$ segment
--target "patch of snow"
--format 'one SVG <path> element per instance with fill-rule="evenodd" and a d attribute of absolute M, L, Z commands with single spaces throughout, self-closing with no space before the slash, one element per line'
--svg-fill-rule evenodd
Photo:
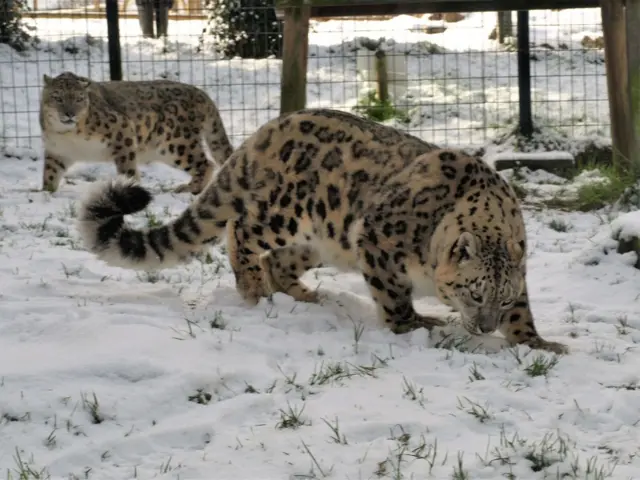
<path fill-rule="evenodd" d="M 553 151 L 537 152 L 503 152 L 497 153 L 485 159 L 489 162 L 495 163 L 496 161 L 505 160 L 521 161 L 526 160 L 566 160 L 573 161 L 574 157 L 570 152 L 560 151 L 551 150 Z"/>
<path fill-rule="evenodd" d="M 500 173 L 504 178 L 513 184 L 520 186 L 530 195 L 529 200 L 534 196 L 538 199 L 551 198 L 560 194 L 565 194 L 573 188 L 573 184 L 565 178 L 559 176 L 541 169 L 533 171 L 526 167 L 521 167 L 517 169 L 509 169 L 501 170 Z"/>
<path fill-rule="evenodd" d="M 634 211 L 622 214 L 616 218 L 611 223 L 612 235 L 617 239 L 628 239 L 634 237 L 640 237 L 640 211 Z"/>
<path fill-rule="evenodd" d="M 586 169 L 582 171 L 576 176 L 574 177 L 573 182 L 576 186 L 576 187 L 588 184 L 605 182 L 609 181 L 602 173 L 599 169 L 595 168 L 593 169 Z"/>
<path fill-rule="evenodd" d="M 567 179 L 564 178 L 550 172 L 543 170 L 539 170 L 519 169 L 519 174 L 524 177 L 526 183 L 537 184 L 544 184 L 561 185 L 567 183 Z"/>
<path fill-rule="evenodd" d="M 4 471 L 17 469 L 15 451 L 36 470 L 44 468 L 55 478 L 112 478 L 278 479 L 304 475 L 332 478 L 372 478 L 401 472 L 404 478 L 423 478 L 430 470 L 434 478 L 451 478 L 460 456 L 469 478 L 498 479 L 509 473 L 533 480 L 568 471 L 576 461 L 583 479 L 588 460 L 619 478 L 632 478 L 639 467 L 633 425 L 640 417 L 635 391 L 640 337 L 637 297 L 638 271 L 614 251 L 598 264 L 584 264 L 579 257 L 605 227 L 598 215 L 525 210 L 529 249 L 528 268 L 530 298 L 539 331 L 547 339 L 568 343 L 572 353 L 559 359 L 524 347 L 506 349 L 500 336 L 469 338 L 455 321 L 429 334 L 423 329 L 398 337 L 379 325 L 368 290 L 360 275 L 323 268 L 306 274 L 306 281 L 326 296 L 319 305 L 301 304 L 282 294 L 248 309 L 239 297 L 223 245 L 213 248 L 210 256 L 181 267 L 154 273 L 141 273 L 106 266 L 80 248 L 72 217 L 92 180 L 116 173 L 112 166 L 76 166 L 73 179 L 54 194 L 29 191 L 40 183 L 40 164 L 8 158 L 0 163 L 0 285 L 0 465 Z M 189 197 L 168 193 L 165 188 L 184 181 L 184 174 L 158 164 L 142 168 L 142 182 L 156 193 L 148 213 L 131 218 L 137 226 L 148 222 L 148 214 L 167 222 L 184 209 Z M 448 316 L 448 309 L 421 298 L 415 305 L 420 312 Z M 534 472 L 535 451 L 552 465 Z M 551 220 L 564 222 L 571 227 L 564 233 L 550 227 Z M 547 375 L 531 376 L 548 365 Z"/>

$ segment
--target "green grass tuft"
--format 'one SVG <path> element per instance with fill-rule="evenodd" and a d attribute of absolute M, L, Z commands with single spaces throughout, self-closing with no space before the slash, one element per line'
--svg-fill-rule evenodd
<path fill-rule="evenodd" d="M 629 173 L 621 172 L 611 166 L 597 166 L 603 178 L 601 181 L 590 182 L 580 186 L 577 190 L 575 196 L 569 197 L 556 196 L 544 202 L 548 207 L 574 210 L 584 212 L 596 210 L 612 205 L 619 199 L 627 188 L 636 183 L 637 180 L 635 176 Z M 587 165 L 583 169 L 576 171 L 576 175 L 582 171 L 594 170 L 595 166 Z"/>
<path fill-rule="evenodd" d="M 362 97 L 355 108 L 358 111 L 368 118 L 374 120 L 381 122 L 394 119 L 407 124 L 410 122 L 408 115 L 401 110 L 397 109 L 389 99 L 383 102 L 378 99 L 376 92 L 372 91 Z"/>

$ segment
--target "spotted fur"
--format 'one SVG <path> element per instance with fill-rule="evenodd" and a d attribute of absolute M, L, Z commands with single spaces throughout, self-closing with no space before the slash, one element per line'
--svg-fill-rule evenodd
<path fill-rule="evenodd" d="M 263 125 L 232 154 L 203 193 L 172 223 L 142 231 L 131 229 L 122 216 L 145 208 L 151 198 L 145 189 L 121 178 L 98 187 L 83 203 L 79 216 L 79 229 L 88 249 L 109 264 L 138 269 L 164 268 L 186 261 L 194 254 L 222 240 L 226 230 L 228 249 L 238 291 L 250 305 L 275 292 L 285 293 L 300 301 L 317 302 L 317 295 L 299 280 L 307 270 L 324 265 L 362 272 L 377 306 L 379 317 L 396 333 L 444 324 L 442 320 L 418 314 L 412 304 L 413 295 L 431 294 L 459 312 L 468 331 L 489 333 L 499 329 L 510 342 L 565 353 L 565 345 L 543 340 L 536 331 L 527 295 L 525 226 L 516 196 L 504 179 L 484 162 L 454 150 L 438 148 L 397 130 L 344 113 L 327 110 L 305 110 L 281 116 Z"/>
<path fill-rule="evenodd" d="M 194 86 L 166 80 L 105 82 L 95 82 L 67 71 L 54 78 L 44 75 L 40 112 L 40 122 L 44 147 L 43 189 L 53 192 L 57 190 L 65 172 L 75 161 L 114 162 L 119 173 L 139 180 L 138 165 L 158 161 L 182 170 L 191 175 L 191 183 L 177 186 L 176 191 L 199 193 L 212 177 L 216 164 L 221 165 L 233 151 L 216 106 L 207 94 Z"/>

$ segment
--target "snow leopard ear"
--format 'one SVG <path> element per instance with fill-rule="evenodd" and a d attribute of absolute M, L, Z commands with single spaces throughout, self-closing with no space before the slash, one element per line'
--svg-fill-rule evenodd
<path fill-rule="evenodd" d="M 521 265 L 527 260 L 524 254 L 524 249 L 525 245 L 524 241 L 517 242 L 510 238 L 507 242 L 507 249 L 511 257 L 516 264 Z"/>
<path fill-rule="evenodd" d="M 43 81 L 45 86 L 49 86 L 52 84 L 52 80 L 54 80 L 46 74 L 44 74 L 43 77 Z"/>
<path fill-rule="evenodd" d="M 92 82 L 88 79 L 81 77 L 80 76 L 79 83 L 84 89 L 88 88 L 91 83 Z"/>
<path fill-rule="evenodd" d="M 463 232 L 455 241 L 451 247 L 449 254 L 450 261 L 457 263 L 468 260 L 477 255 L 478 245 L 478 241 L 476 236 L 469 232 Z"/>

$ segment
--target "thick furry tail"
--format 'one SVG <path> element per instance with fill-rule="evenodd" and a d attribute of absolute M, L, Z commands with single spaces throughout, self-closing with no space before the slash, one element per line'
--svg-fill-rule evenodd
<path fill-rule="evenodd" d="M 176 220 L 169 224 L 149 229 L 137 230 L 128 226 L 124 220 L 125 215 L 138 212 L 146 208 L 153 198 L 148 190 L 137 184 L 135 180 L 123 177 L 118 178 L 101 183 L 93 189 L 82 203 L 79 211 L 77 228 L 87 249 L 108 264 L 131 269 L 150 270 L 170 267 L 190 261 L 195 254 L 204 250 L 209 242 L 217 241 L 217 237 L 204 240 L 203 234 L 204 226 L 200 225 L 192 213 L 192 206 L 188 207 Z"/>
<path fill-rule="evenodd" d="M 233 152 L 234 150 L 232 145 L 229 139 L 223 122 L 217 110 L 215 112 L 211 112 L 212 116 L 209 126 L 202 130 L 202 134 L 203 146 L 207 146 L 205 150 L 209 150 L 209 154 L 213 159 L 217 167 L 221 167 Z"/>

